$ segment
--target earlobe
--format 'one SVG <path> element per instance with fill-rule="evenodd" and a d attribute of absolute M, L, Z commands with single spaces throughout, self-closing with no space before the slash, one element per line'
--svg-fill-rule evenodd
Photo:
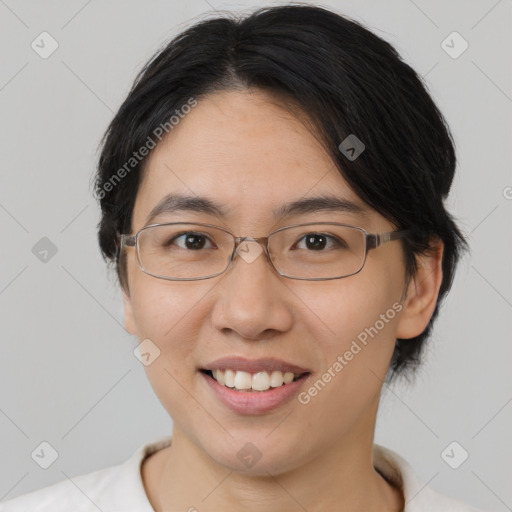
<path fill-rule="evenodd" d="M 130 296 L 128 290 L 123 290 L 124 319 L 124 324 L 125 328 L 130 334 L 134 335 L 136 334 L 135 323 L 134 319 L 133 308 Z"/>
<path fill-rule="evenodd" d="M 440 239 L 437 239 L 431 252 L 417 257 L 417 272 L 411 278 L 408 284 L 406 296 L 403 303 L 403 309 L 398 323 L 397 334 L 397 338 L 404 339 L 408 339 L 413 338 L 421 334 L 426 328 L 435 309 L 443 276 L 442 263 L 444 244 Z"/>

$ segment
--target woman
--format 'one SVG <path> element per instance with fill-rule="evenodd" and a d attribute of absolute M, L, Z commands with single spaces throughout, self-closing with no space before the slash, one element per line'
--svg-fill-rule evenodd
<path fill-rule="evenodd" d="M 139 340 L 139 355 L 156 394 L 174 422 L 172 436 L 142 446 L 126 463 L 58 483 L 5 503 L 2 510 L 79 510 L 194 511 L 246 510 L 327 511 L 469 511 L 475 508 L 427 488 L 403 458 L 373 441 L 382 383 L 415 370 L 443 298 L 449 290 L 465 240 L 442 202 L 450 191 L 456 160 L 449 130 L 417 75 L 388 44 L 358 24 L 327 10 L 310 6 L 285 6 L 263 9 L 243 19 L 218 18 L 198 23 L 174 39 L 144 67 L 104 136 L 95 189 L 102 209 L 98 240 L 104 256 L 114 263 L 123 291 L 126 329 Z"/>

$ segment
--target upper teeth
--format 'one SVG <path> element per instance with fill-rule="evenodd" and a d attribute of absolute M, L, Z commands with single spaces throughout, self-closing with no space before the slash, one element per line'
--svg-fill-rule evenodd
<path fill-rule="evenodd" d="M 240 390 L 266 391 L 271 387 L 278 387 L 291 382 L 300 375 L 290 372 L 272 371 L 270 374 L 266 371 L 258 372 L 253 374 L 243 371 L 237 371 L 229 369 L 225 370 L 217 369 L 212 371 L 214 379 L 222 385 Z"/>

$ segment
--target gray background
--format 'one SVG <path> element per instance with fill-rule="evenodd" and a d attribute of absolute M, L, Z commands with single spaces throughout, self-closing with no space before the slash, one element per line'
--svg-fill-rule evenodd
<path fill-rule="evenodd" d="M 124 461 L 140 444 L 170 433 L 173 424 L 150 387 L 141 364 L 132 353 L 137 341 L 122 328 L 122 301 L 113 274 L 109 274 L 97 248 L 95 227 L 100 215 L 90 190 L 99 139 L 126 95 L 136 72 L 163 42 L 213 9 L 240 9 L 273 4 L 260 2 L 188 1 L 37 1 L 0 0 L 0 33 L 2 60 L 0 70 L 1 162 L 0 213 L 1 233 L 0 304 L 2 321 L 0 411 L 0 501 L 79 474 Z M 511 460 L 512 388 L 509 363 L 512 359 L 511 222 L 512 197 L 511 154 L 512 73 L 511 68 L 512 1 L 508 0 L 452 1 L 338 1 L 322 3 L 363 23 L 396 46 L 406 60 L 427 79 L 431 93 L 453 128 L 460 166 L 448 204 L 471 242 L 472 254 L 464 259 L 439 319 L 423 367 L 413 387 L 405 382 L 384 391 L 375 441 L 398 451 L 433 488 L 488 510 L 503 511 L 512 509 Z M 42 59 L 30 46 L 42 31 L 48 31 L 60 46 L 48 59 Z M 469 458 L 456 470 L 447 465 L 440 453 L 455 440 L 469 453 Z M 43 440 L 51 444 L 60 455 L 45 471 L 30 456 Z M 448 55 L 440 43 L 455 30 L 470 44 L 457 59 Z M 58 251 L 41 262 L 32 249 L 43 236 L 49 238 Z M 460 42 L 448 43 L 460 50 Z"/>

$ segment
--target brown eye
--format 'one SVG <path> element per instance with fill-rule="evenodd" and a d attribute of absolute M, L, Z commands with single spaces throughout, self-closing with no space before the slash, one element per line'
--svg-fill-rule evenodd
<path fill-rule="evenodd" d="M 211 248 L 211 243 L 208 238 L 208 237 L 202 234 L 193 232 L 188 232 L 175 236 L 164 245 L 168 246 L 172 245 L 176 245 L 181 248 L 185 249 L 194 250 L 198 250 L 202 249 L 207 246 L 206 248 Z M 176 243 L 176 241 L 181 239 L 180 243 Z M 210 247 L 206 245 L 210 242 Z"/>
<path fill-rule="evenodd" d="M 343 248 L 348 246 L 345 241 L 341 239 L 328 235 L 321 233 L 308 233 L 301 238 L 301 241 L 295 245 L 299 248 L 305 248 L 312 251 L 321 251 L 326 248 Z M 305 245 L 302 247 L 298 247 L 303 240 Z"/>

